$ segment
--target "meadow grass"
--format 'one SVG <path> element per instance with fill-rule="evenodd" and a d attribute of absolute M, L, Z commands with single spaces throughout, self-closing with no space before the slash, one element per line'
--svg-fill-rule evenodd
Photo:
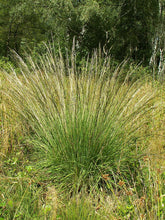
<path fill-rule="evenodd" d="M 148 79 L 129 81 L 132 69 L 121 83 L 120 76 L 125 69 L 121 66 L 112 72 L 110 58 L 103 59 L 96 53 L 81 66 L 77 67 L 75 54 L 71 54 L 70 58 L 64 59 L 61 54 L 57 57 L 49 47 L 47 55 L 41 57 L 38 65 L 28 56 L 26 63 L 19 57 L 19 73 L 13 69 L 11 73 L 4 73 L 6 88 L 3 88 L 2 99 L 2 109 L 3 126 L 1 130 L 3 134 L 3 145 L 6 150 L 1 152 L 5 155 L 10 142 L 9 137 L 7 146 L 4 138 L 9 136 L 9 127 L 14 128 L 16 123 L 18 129 L 11 130 L 11 135 L 16 134 L 13 138 L 17 147 L 13 149 L 16 153 L 8 155 L 3 159 L 1 168 L 2 178 L 9 183 L 1 182 L 1 190 L 6 183 L 6 192 L 11 189 L 11 201 L 15 204 L 6 212 L 10 196 L 1 192 L 2 206 L 1 211 L 4 219 L 31 219 L 80 219 L 114 219 L 118 218 L 131 219 L 142 219 L 163 218 L 164 191 L 163 187 L 162 164 L 155 169 L 151 164 L 152 158 L 148 150 L 154 134 L 154 142 L 158 136 L 152 129 L 153 124 L 160 128 L 160 122 L 157 118 L 161 115 L 164 124 L 164 97 L 159 95 L 159 91 Z M 24 136 L 24 142 L 18 142 L 20 134 Z M 60 205 L 61 198 L 66 201 L 64 205 Z M 159 136 L 161 140 L 161 148 L 163 149 L 163 138 Z M 10 121 L 6 125 L 6 116 Z M 11 181 L 10 177 L 19 179 Z M 162 128 L 161 135 L 165 134 Z M 6 167 L 11 167 L 8 172 Z"/>

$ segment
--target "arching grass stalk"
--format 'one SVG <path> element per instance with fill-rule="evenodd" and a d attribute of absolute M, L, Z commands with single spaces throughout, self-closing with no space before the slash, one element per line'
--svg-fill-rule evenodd
<path fill-rule="evenodd" d="M 111 174 L 111 171 L 121 173 L 129 178 L 129 172 L 128 165 L 134 173 L 138 165 L 137 155 L 139 154 L 137 144 L 140 137 L 139 130 L 146 122 L 146 115 L 152 108 L 152 101 L 154 94 L 148 91 L 144 91 L 145 86 L 143 82 L 137 81 L 133 83 L 118 83 L 120 69 L 112 73 L 110 67 L 110 58 L 101 61 L 95 52 L 91 60 L 86 62 L 78 71 L 75 64 L 76 60 L 73 54 L 71 59 L 64 60 L 61 55 L 55 56 L 49 48 L 47 55 L 40 58 L 40 65 L 35 64 L 29 57 L 30 64 L 26 64 L 20 59 L 19 63 L 22 74 L 16 74 L 14 68 L 11 74 L 6 74 L 6 77 L 10 84 L 10 88 L 7 92 L 10 101 L 14 106 L 16 110 L 31 127 L 33 131 L 29 139 L 29 141 L 36 153 L 36 161 L 38 168 L 49 174 L 50 178 L 54 180 L 57 185 L 63 188 L 73 189 L 74 188 L 79 189 L 83 186 L 97 186 L 101 178 L 102 174 Z"/>

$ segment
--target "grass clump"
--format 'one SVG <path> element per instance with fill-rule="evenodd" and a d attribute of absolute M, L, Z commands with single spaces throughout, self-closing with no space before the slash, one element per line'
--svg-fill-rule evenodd
<path fill-rule="evenodd" d="M 129 76 L 121 83 L 119 79 L 122 68 L 118 68 L 115 72 L 111 73 L 110 62 L 110 58 L 103 60 L 96 54 L 80 68 L 76 68 L 76 58 L 73 53 L 70 58 L 64 60 L 61 55 L 55 56 L 52 50 L 48 49 L 47 55 L 40 57 L 40 64 L 34 63 L 30 56 L 28 65 L 18 56 L 21 74 L 17 74 L 14 68 L 10 74 L 6 74 L 6 78 L 9 84 L 9 88 L 6 93 L 8 101 L 14 108 L 17 113 L 28 125 L 31 131 L 27 141 L 32 148 L 33 156 L 36 165 L 36 169 L 41 171 L 44 179 L 50 179 L 54 182 L 56 187 L 74 192 L 80 191 L 84 187 L 90 191 L 94 188 L 106 186 L 103 176 L 106 175 L 114 180 L 114 176 L 119 174 L 131 181 L 131 175 L 135 175 L 140 165 L 139 160 L 141 154 L 141 150 L 138 144 L 146 137 L 139 132 L 142 127 L 148 123 L 150 119 L 146 117 L 153 108 L 154 91 L 146 90 L 146 86 L 144 82 L 140 80 L 132 83 L 128 80 Z"/>

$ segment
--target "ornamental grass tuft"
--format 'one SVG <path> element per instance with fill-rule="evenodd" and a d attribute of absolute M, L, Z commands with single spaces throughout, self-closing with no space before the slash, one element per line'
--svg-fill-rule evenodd
<path fill-rule="evenodd" d="M 145 90 L 145 84 L 144 80 L 130 81 L 128 76 L 132 73 L 128 71 L 126 78 L 121 82 L 120 76 L 124 68 L 121 66 L 114 71 L 111 70 L 111 59 L 107 57 L 103 59 L 96 52 L 91 59 L 87 59 L 82 65 L 76 65 L 76 56 L 73 51 L 71 55 L 64 59 L 61 54 L 55 55 L 54 50 L 48 47 L 46 55 L 40 57 L 39 62 L 35 63 L 29 56 L 25 62 L 18 56 L 20 73 L 13 69 L 11 73 L 6 73 L 6 78 L 10 84 L 10 88 L 6 93 L 8 101 L 23 120 L 27 123 L 31 130 L 27 142 L 31 146 L 37 170 L 41 171 L 45 178 L 49 178 L 54 182 L 56 186 L 67 190 L 78 191 L 85 187 L 89 189 L 95 188 L 106 185 L 102 176 L 107 175 L 109 179 L 114 179 L 115 174 L 128 178 L 135 174 L 139 166 L 139 160 L 141 153 L 138 144 L 145 138 L 147 134 L 141 134 L 140 129 L 149 122 L 149 118 L 145 116 L 152 111 L 153 107 L 154 91 L 149 90 Z"/>

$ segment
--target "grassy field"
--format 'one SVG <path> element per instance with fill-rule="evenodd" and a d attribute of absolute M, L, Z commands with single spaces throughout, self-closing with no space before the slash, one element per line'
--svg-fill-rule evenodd
<path fill-rule="evenodd" d="M 164 219 L 165 213 L 165 175 L 164 170 L 165 164 L 164 160 L 165 134 L 165 86 L 145 75 L 139 79 L 132 77 L 141 71 L 139 67 L 135 69 L 125 67 L 125 63 L 114 70 L 110 58 L 102 58 L 96 54 L 77 68 L 75 55 L 71 54 L 71 58 L 65 59 L 60 55 L 56 56 L 49 49 L 47 55 L 40 57 L 39 64 L 34 63 L 29 56 L 25 61 L 18 57 L 19 69 L 11 69 L 8 73 L 2 70 L 0 74 L 1 84 L 0 116 L 1 122 L 0 175 L 0 220 L 5 219 L 68 219 L 73 220 L 94 219 Z"/>

